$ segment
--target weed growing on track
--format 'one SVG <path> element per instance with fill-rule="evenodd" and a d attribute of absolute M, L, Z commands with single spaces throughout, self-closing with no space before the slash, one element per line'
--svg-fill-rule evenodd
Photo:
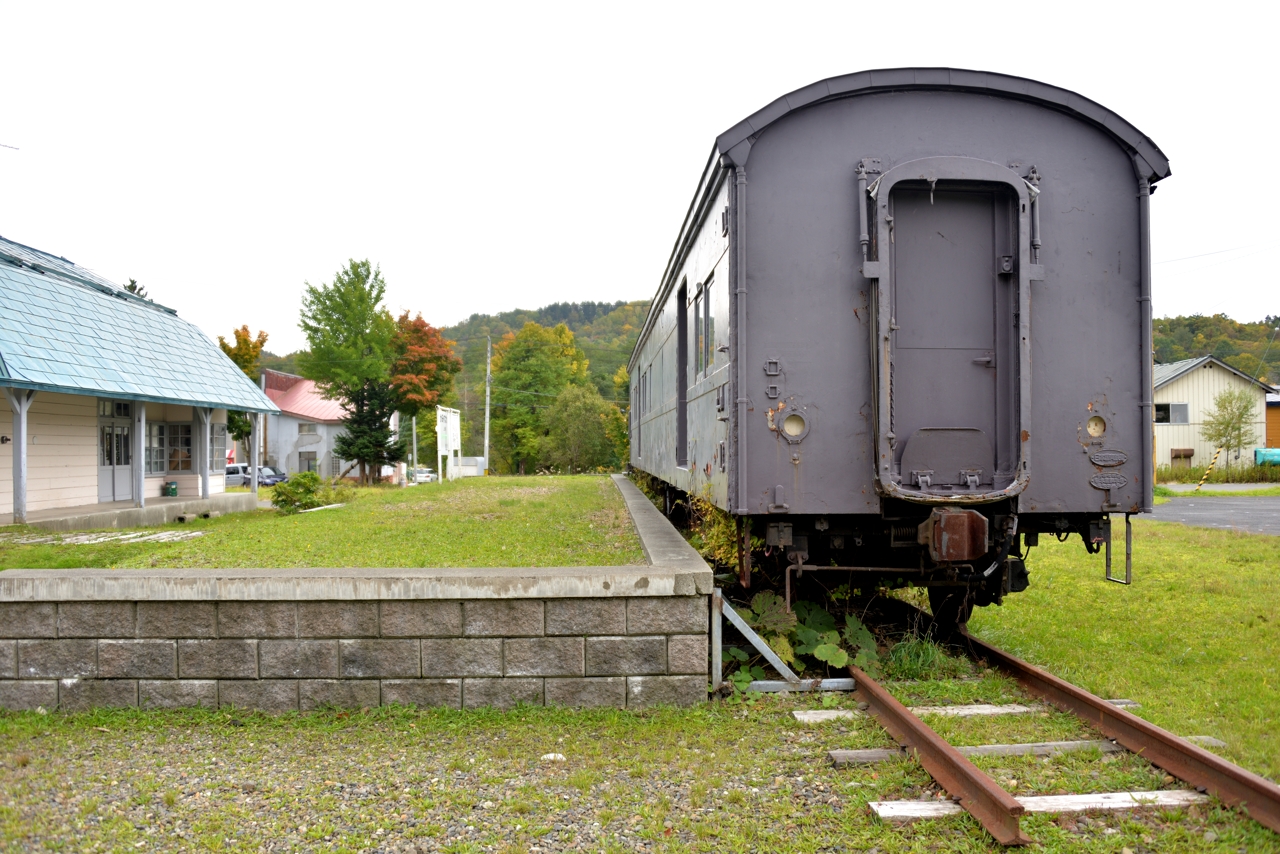
<path fill-rule="evenodd" d="M 644 563 L 643 553 L 619 492 L 608 477 L 578 476 L 572 477 L 476 478 L 404 488 L 357 489 L 356 499 L 345 507 L 286 516 L 269 509 L 167 527 L 202 531 L 204 536 L 177 543 L 106 543 L 99 545 L 21 545 L 0 539 L 0 568 L 289 567 L 406 567 L 619 565 Z M 33 529 L 9 528 L 6 533 L 43 533 Z"/>
<path fill-rule="evenodd" d="M 1280 568 L 1280 538 L 1140 520 L 1134 522 L 1134 584 L 1130 587 L 1105 582 L 1102 555 L 1087 556 L 1077 537 L 1061 544 L 1045 536 L 1028 561 L 1032 586 L 1026 591 L 1006 598 L 1003 607 L 976 609 L 969 628 L 977 635 L 1102 697 L 1135 699 L 1143 707 L 1136 713 L 1179 735 L 1211 735 L 1228 742 L 1222 755 L 1274 780 L 1280 778 Z"/>

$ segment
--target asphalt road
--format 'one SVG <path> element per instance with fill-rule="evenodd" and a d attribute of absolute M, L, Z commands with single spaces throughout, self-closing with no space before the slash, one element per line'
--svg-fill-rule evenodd
<path fill-rule="evenodd" d="M 1189 525 L 1227 529 L 1236 529 L 1257 533 L 1280 536 L 1280 497 L 1213 497 L 1191 498 L 1176 497 L 1155 507 L 1152 517 L 1158 520 L 1178 522 Z"/>

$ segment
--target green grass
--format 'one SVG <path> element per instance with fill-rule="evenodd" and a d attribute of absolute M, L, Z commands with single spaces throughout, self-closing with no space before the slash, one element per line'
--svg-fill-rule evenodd
<path fill-rule="evenodd" d="M 1221 459 L 1218 466 L 1209 474 L 1208 483 L 1280 483 L 1280 466 L 1274 465 L 1255 466 L 1251 464 L 1242 466 L 1238 463 L 1228 468 Z M 1188 468 L 1172 468 L 1168 466 L 1159 466 L 1156 470 L 1156 483 L 1198 483 L 1205 474 L 1206 466 L 1200 466 Z"/>
<path fill-rule="evenodd" d="M 609 478 L 576 475 L 572 477 L 476 478 L 406 488 L 359 489 L 355 500 L 345 507 L 285 517 L 269 509 L 168 526 L 201 531 L 204 536 L 176 543 L 70 545 L 57 543 L 24 545 L 0 539 L 0 568 L 299 567 L 408 567 L 642 565 L 644 556 L 620 494 Z M 44 534 L 38 530 L 9 527 L 5 533 Z"/>
<path fill-rule="evenodd" d="M 429 850 L 458 852 L 550 850 L 698 852 L 996 852 L 1001 850 L 968 815 L 899 828 L 878 822 L 865 805 L 875 799 L 938 797 L 937 785 L 911 760 L 836 770 L 824 760 L 826 750 L 892 746 L 892 739 L 868 716 L 805 728 L 790 718 L 789 710 L 817 705 L 813 697 L 772 696 L 687 710 L 598 711 L 522 708 L 509 712 L 418 711 L 400 708 L 278 716 L 201 710 L 172 712 L 104 711 L 76 715 L 0 713 L 0 850 L 176 850 L 259 851 L 263 846 L 340 852 Z M 1233 811 L 1214 807 L 1097 817 L 1091 826 L 1041 815 L 1023 819 L 1025 830 L 1048 852 L 1195 851 L 1280 852 L 1280 839 Z M 1137 757 L 1081 754 L 1046 759 L 1010 757 L 980 759 L 983 768 L 1019 795 L 1166 788 L 1176 785 Z M 958 743 L 981 743 L 995 738 L 1087 735 L 1077 720 L 1064 714 L 992 720 L 931 719 Z M 974 698 L 996 699 L 1008 690 L 1006 681 L 991 677 L 969 683 Z M 566 755 L 564 764 L 539 761 L 548 751 Z M 1203 840 L 1210 829 L 1219 837 L 1215 845 Z"/>
<path fill-rule="evenodd" d="M 1212 489 L 1212 484 L 1208 484 L 1198 492 L 1176 492 L 1170 491 L 1173 497 L 1248 497 L 1253 496 L 1258 497 L 1263 496 L 1280 497 L 1280 486 L 1264 487 L 1253 489 L 1235 491 L 1217 490 Z"/>
<path fill-rule="evenodd" d="M 1129 698 L 1142 704 L 1140 715 L 1179 735 L 1213 735 L 1227 742 L 1224 755 L 1257 773 L 1280 779 L 1280 538 L 1138 520 L 1134 524 L 1134 583 L 1130 588 L 1105 581 L 1102 555 L 1088 556 L 1077 539 L 1061 544 L 1044 537 L 1029 559 L 1031 588 L 1006 598 L 1004 606 L 977 609 L 969 627 L 977 635 L 1105 698 Z"/>

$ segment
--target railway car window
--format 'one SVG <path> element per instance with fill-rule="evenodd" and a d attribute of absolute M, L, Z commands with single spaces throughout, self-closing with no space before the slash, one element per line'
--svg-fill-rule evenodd
<path fill-rule="evenodd" d="M 700 285 L 693 299 L 694 342 L 695 360 L 695 377 L 701 377 L 705 367 L 705 331 L 703 319 L 704 315 L 702 307 L 704 303 L 704 294 Z"/>
<path fill-rule="evenodd" d="M 676 445 L 677 467 L 686 467 L 688 463 L 687 438 L 687 411 L 689 352 L 689 328 L 687 283 L 682 282 L 676 297 L 677 321 L 676 396 L 677 417 L 676 422 Z"/>
<path fill-rule="evenodd" d="M 714 360 L 715 347 L 714 328 L 714 316 L 712 302 L 712 294 L 713 278 L 709 278 L 703 286 L 703 316 L 700 321 L 702 331 L 703 369 L 705 373 L 709 373 Z"/>

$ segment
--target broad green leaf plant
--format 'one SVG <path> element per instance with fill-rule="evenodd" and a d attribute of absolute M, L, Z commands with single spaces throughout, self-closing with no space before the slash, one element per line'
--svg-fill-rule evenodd
<path fill-rule="evenodd" d="M 821 606 L 813 602 L 798 601 L 789 612 L 782 597 L 773 592 L 760 592 L 753 597 L 749 606 L 738 610 L 741 616 L 781 660 L 800 674 L 823 675 L 846 668 L 850 663 L 873 675 L 879 674 L 880 662 L 875 639 L 865 625 L 852 613 L 845 614 L 842 628 L 837 628 L 837 619 Z M 738 665 L 726 678 L 739 691 L 745 691 L 751 682 L 767 678 L 759 658 L 737 647 L 726 647 L 723 652 L 724 663 Z"/>

